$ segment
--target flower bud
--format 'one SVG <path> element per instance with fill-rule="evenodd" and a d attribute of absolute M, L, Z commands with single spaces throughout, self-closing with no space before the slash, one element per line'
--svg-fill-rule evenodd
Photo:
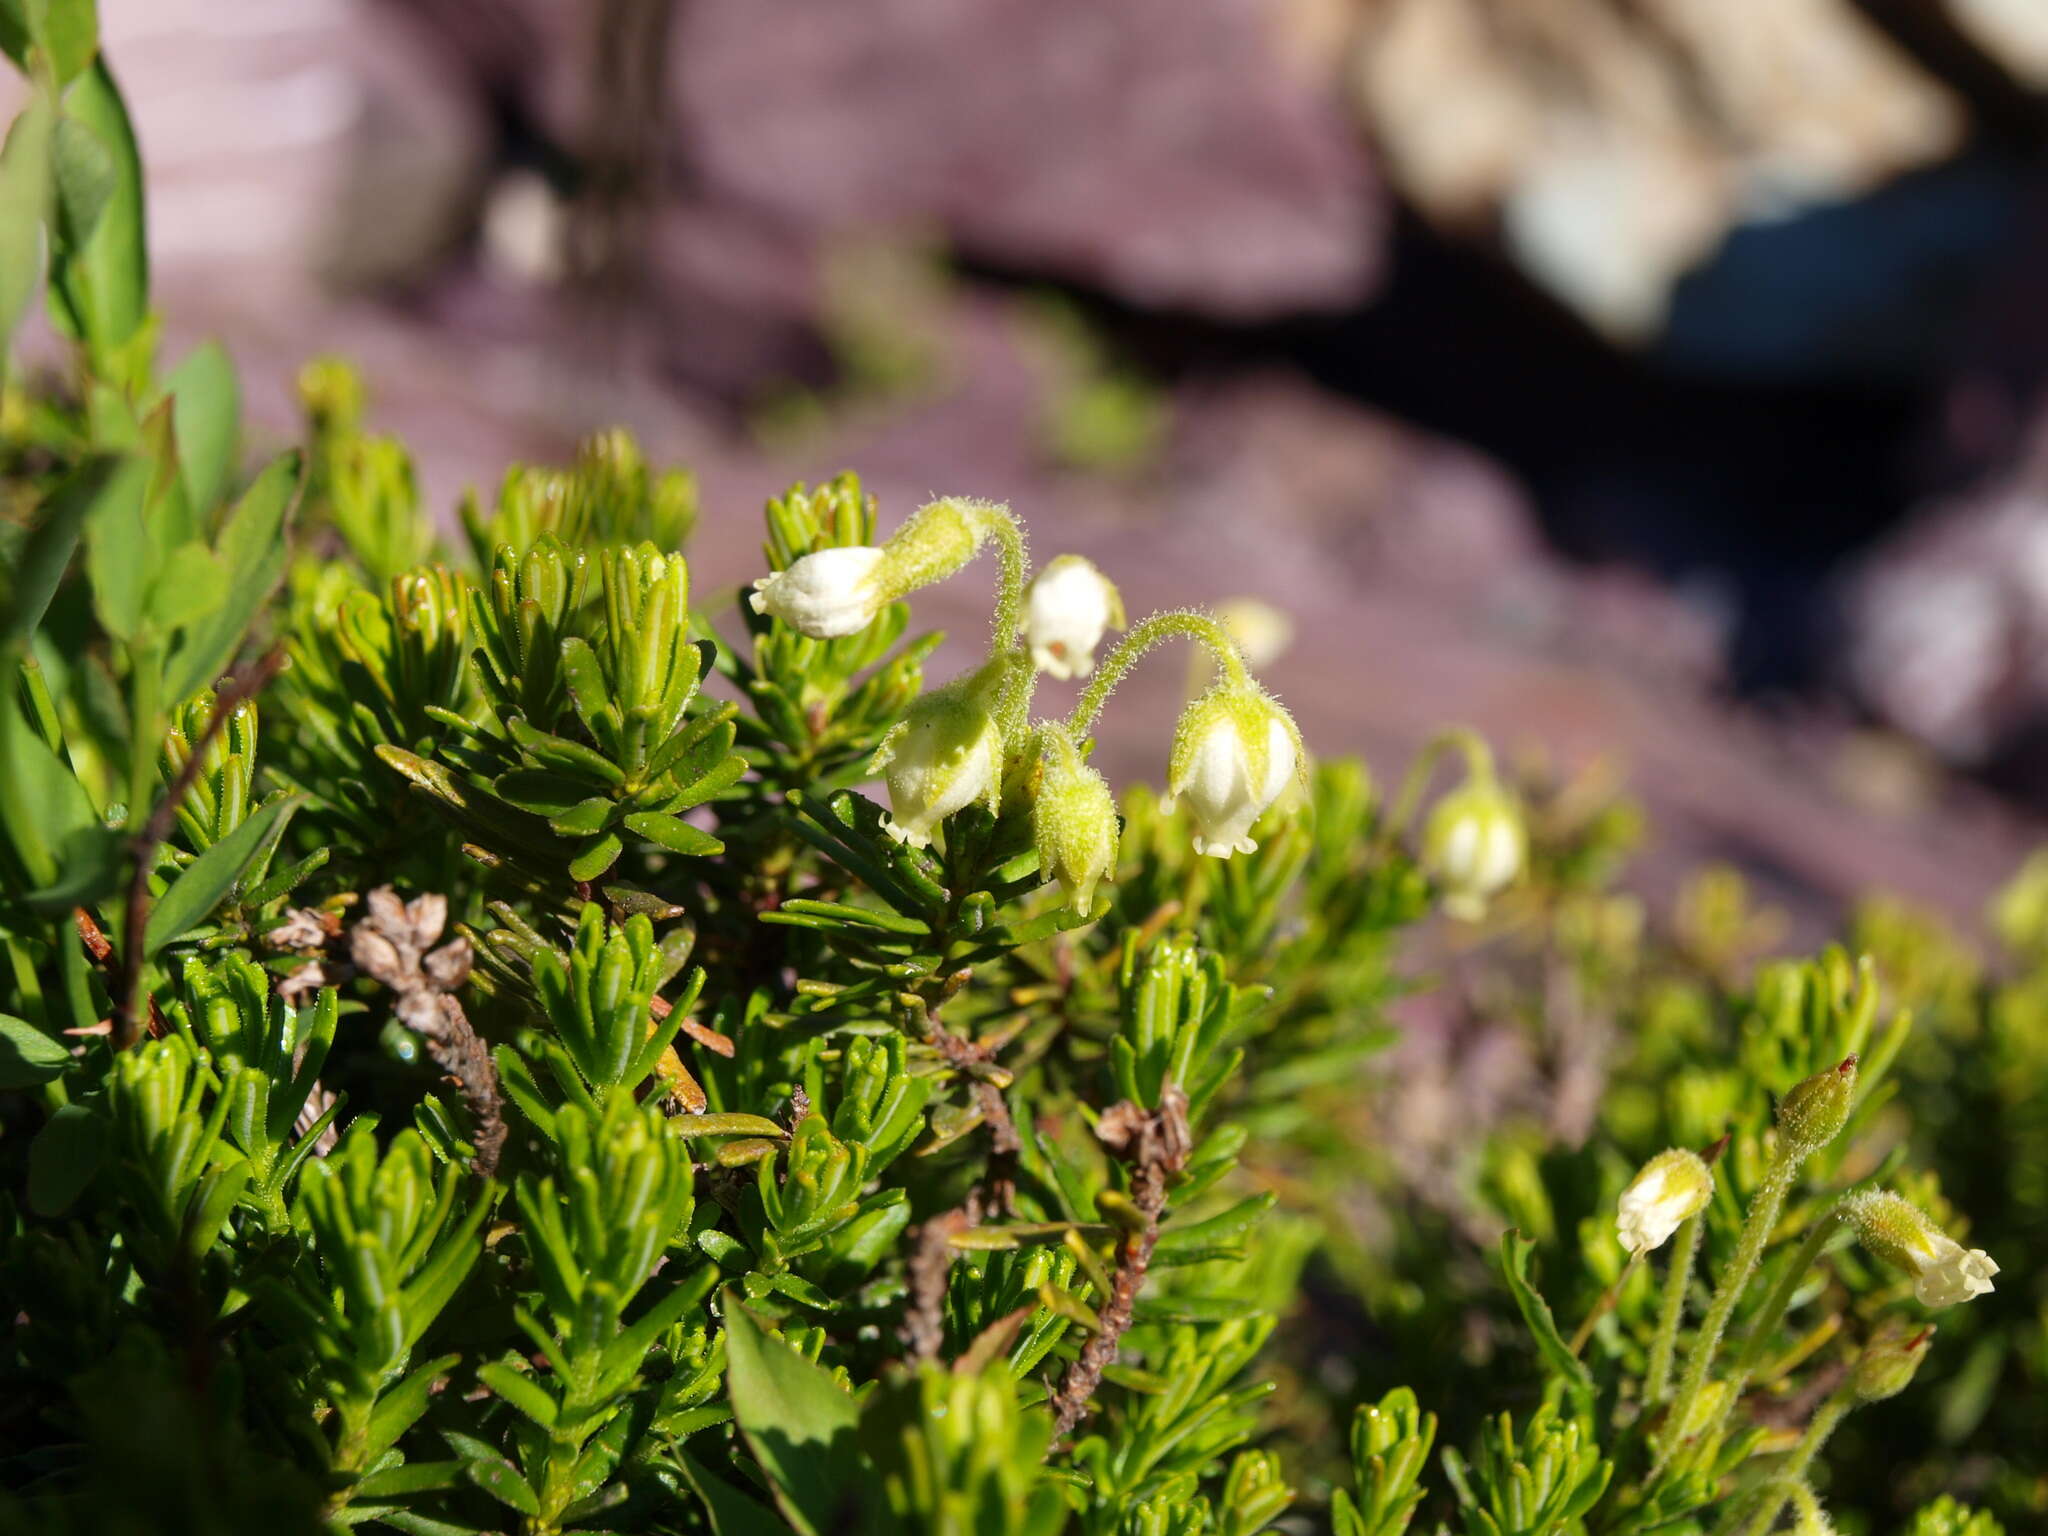
<path fill-rule="evenodd" d="M 881 549 L 868 546 L 845 546 L 820 549 L 798 558 L 785 569 L 755 582 L 750 601 L 754 611 L 780 619 L 811 639 L 830 639 L 853 634 L 869 625 L 889 599 L 876 575 L 885 555 Z"/>
<path fill-rule="evenodd" d="M 1299 737 L 1292 719 L 1277 702 L 1249 684 L 1217 687 L 1189 704 L 1180 718 L 1173 743 L 1163 809 L 1170 811 L 1183 799 L 1195 824 L 1193 844 L 1198 853 L 1227 858 L 1234 852 L 1254 852 L 1258 844 L 1248 835 L 1252 825 L 1274 804 L 1300 767 Z"/>
<path fill-rule="evenodd" d="M 1440 800 L 1431 812 L 1423 838 L 1423 863 L 1439 886 L 1445 911 L 1464 922 L 1483 918 L 1488 901 L 1515 881 L 1526 860 L 1526 833 L 1520 807 L 1489 773 L 1475 776 Z"/>
<path fill-rule="evenodd" d="M 1666 1243 L 1684 1221 L 1701 1211 L 1711 1199 L 1715 1188 L 1713 1175 L 1705 1162 L 1692 1151 L 1673 1148 L 1649 1159 L 1622 1193 L 1618 1203 L 1617 1225 L 1620 1242 L 1633 1255 L 1641 1255 Z"/>
<path fill-rule="evenodd" d="M 1126 621 L 1120 594 L 1106 576 L 1091 562 L 1081 556 L 1063 555 L 1050 562 L 1034 579 L 1028 591 L 1023 626 L 1036 668 L 1058 679 L 1086 677 L 1093 671 L 1095 649 L 1109 628 L 1123 629 Z"/>
<path fill-rule="evenodd" d="M 1103 776 L 1085 764 L 1063 732 L 1053 739 L 1030 818 L 1042 874 L 1059 881 L 1073 911 L 1085 913 L 1090 909 L 1096 885 L 1115 871 L 1120 831 L 1113 796 Z"/>
<path fill-rule="evenodd" d="M 1903 1391 L 1910 1383 L 1927 1352 L 1936 1329 L 1930 1324 L 1909 1325 L 1899 1318 L 1888 1318 L 1878 1327 L 1851 1369 L 1850 1388 L 1859 1402 L 1868 1403 L 1885 1400 Z"/>
<path fill-rule="evenodd" d="M 1788 1091 L 1778 1105 L 1775 1121 L 1787 1148 L 1792 1154 L 1803 1159 L 1824 1147 L 1838 1135 L 1846 1123 L 1854 1101 L 1858 1061 L 1852 1054 L 1837 1066 L 1805 1080 Z"/>
<path fill-rule="evenodd" d="M 1929 1308 L 1947 1308 L 1995 1290 L 1991 1279 L 2000 1268 L 1982 1249 L 1966 1250 L 1914 1205 L 1893 1192 L 1872 1190 L 1858 1194 L 1847 1202 L 1847 1213 L 1863 1246 L 1872 1254 L 1914 1277 L 1916 1297 Z"/>
<path fill-rule="evenodd" d="M 884 772 L 894 815 L 885 829 L 898 840 L 917 847 L 929 846 L 934 828 L 947 817 L 973 803 L 984 803 L 993 814 L 1000 795 L 1004 754 L 1002 734 L 992 709 L 991 668 L 927 693 L 916 700 L 878 748 L 872 766 Z"/>

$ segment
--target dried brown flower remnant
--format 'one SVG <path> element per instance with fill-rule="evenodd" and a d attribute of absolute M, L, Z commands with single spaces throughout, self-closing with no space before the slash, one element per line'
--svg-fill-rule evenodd
<path fill-rule="evenodd" d="M 444 896 L 430 892 L 404 903 L 391 886 L 383 886 L 368 895 L 369 916 L 355 924 L 350 933 L 350 953 L 357 968 L 394 991 L 394 1011 L 400 1022 L 423 1038 L 435 1063 L 459 1084 L 474 1120 L 475 1170 L 487 1176 L 494 1172 L 506 1136 L 496 1072 L 488 1052 L 453 994 L 469 977 L 473 956 L 466 938 L 437 944 L 446 924 L 447 904 Z"/>

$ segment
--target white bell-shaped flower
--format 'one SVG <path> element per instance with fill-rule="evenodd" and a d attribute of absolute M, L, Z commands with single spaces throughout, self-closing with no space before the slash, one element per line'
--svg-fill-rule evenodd
<path fill-rule="evenodd" d="M 1254 686 L 1222 685 L 1188 704 L 1176 728 L 1169 768 L 1165 810 L 1184 802 L 1195 824 L 1193 843 L 1197 852 L 1220 857 L 1257 850 L 1249 829 L 1278 799 L 1300 770 L 1302 757 L 1297 729 L 1285 709 Z"/>
<path fill-rule="evenodd" d="M 1621 1244 L 1632 1254 L 1643 1254 L 1666 1243 L 1685 1220 L 1698 1213 L 1711 1200 L 1715 1185 L 1711 1170 L 1698 1155 L 1686 1149 L 1670 1149 L 1648 1160 L 1622 1193 L 1618 1201 L 1617 1228 Z"/>
<path fill-rule="evenodd" d="M 983 803 L 993 814 L 999 801 L 1004 760 L 1003 735 L 992 708 L 991 688 L 984 673 L 977 673 L 919 697 L 882 742 L 873 765 L 884 773 L 893 812 L 885 830 L 898 840 L 917 847 L 929 846 L 934 831 L 946 818 L 972 804 Z"/>
<path fill-rule="evenodd" d="M 1908 1200 L 1888 1191 L 1866 1191 L 1849 1199 L 1846 1210 L 1863 1246 L 1880 1258 L 1913 1276 L 1916 1296 L 1925 1305 L 1939 1310 L 1993 1291 L 1992 1277 L 1999 1273 L 1999 1265 L 1982 1249 L 1965 1249 Z"/>
<path fill-rule="evenodd" d="M 1093 671 L 1095 649 L 1110 628 L 1122 629 L 1126 622 L 1121 597 L 1113 583 L 1091 562 L 1081 556 L 1063 555 L 1050 562 L 1033 580 L 1027 594 L 1023 627 L 1035 667 L 1058 679 L 1086 677 Z"/>
<path fill-rule="evenodd" d="M 1443 798 L 1432 810 L 1423 838 L 1423 862 L 1439 886 L 1445 910 L 1461 920 L 1475 921 L 1483 917 L 1488 901 L 1515 881 L 1526 860 L 1526 834 L 1520 810 L 1511 796 L 1489 775 L 1475 776 Z"/>
<path fill-rule="evenodd" d="M 798 558 L 785 569 L 755 582 L 750 601 L 754 611 L 778 618 L 812 639 L 829 639 L 853 634 L 869 625 L 890 598 L 877 575 L 885 557 L 882 549 L 866 546 L 842 546 L 817 550 Z"/>

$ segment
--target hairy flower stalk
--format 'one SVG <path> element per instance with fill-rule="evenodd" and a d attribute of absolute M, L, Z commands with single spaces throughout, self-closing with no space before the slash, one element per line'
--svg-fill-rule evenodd
<path fill-rule="evenodd" d="M 1682 1382 L 1667 1419 L 1653 1477 L 1668 1467 L 1681 1445 L 1697 1428 L 1702 1396 L 1724 1332 L 1774 1230 L 1787 1195 L 1803 1163 L 1840 1133 L 1853 1106 L 1857 1061 L 1853 1055 L 1835 1067 L 1797 1084 L 1779 1105 L 1777 1119 L 1779 1142 L 1762 1182 L 1751 1201 L 1740 1238 L 1688 1356 Z M 1713 1417 L 1718 1424 L 1729 1406 L 1723 1403 Z"/>
<path fill-rule="evenodd" d="M 1305 779 L 1307 757 L 1292 716 L 1252 679 L 1235 644 L 1219 623 L 1202 614 L 1179 611 L 1151 616 L 1134 627 L 1105 660 L 1099 673 L 1080 698 L 1065 728 L 1076 741 L 1086 734 L 1112 691 L 1146 652 L 1174 636 L 1192 639 L 1212 651 L 1223 673 L 1216 684 L 1186 707 L 1177 725 L 1170 757 L 1165 810 L 1184 801 L 1193 822 L 1196 852 L 1219 857 L 1256 850 L 1249 828 L 1276 803 L 1289 784 Z"/>
<path fill-rule="evenodd" d="M 1681 1225 L 1670 1258 L 1656 1326 L 1648 1356 L 1643 1389 L 1643 1404 L 1649 1408 L 1661 1403 L 1668 1392 L 1678 1333 L 1683 1320 L 1684 1306 L 1703 1231 L 1703 1214 L 1694 1214 Z"/>

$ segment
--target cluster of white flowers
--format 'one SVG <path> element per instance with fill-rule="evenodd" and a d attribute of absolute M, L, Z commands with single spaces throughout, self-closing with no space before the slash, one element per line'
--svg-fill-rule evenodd
<path fill-rule="evenodd" d="M 1034 829 L 1043 867 L 1084 910 L 1099 882 L 1114 870 L 1118 829 L 1114 800 L 1100 774 L 1087 767 L 1070 727 L 1023 725 L 1023 710 L 1010 710 L 1022 657 L 1004 654 L 1012 644 L 1028 652 L 1030 668 L 1058 679 L 1089 679 L 1104 637 L 1127 624 L 1121 596 L 1106 574 L 1083 557 L 1063 554 L 1046 565 L 1024 590 L 1009 588 L 997 646 L 983 667 L 920 698 L 882 744 L 874 762 L 888 783 L 893 836 L 926 847 L 942 821 L 971 805 L 998 806 L 1021 754 L 1033 754 L 1043 771 L 1032 781 Z M 1209 646 L 1220 668 L 1216 680 L 1184 709 L 1173 737 L 1164 807 L 1186 809 L 1198 853 L 1221 858 L 1257 849 L 1251 829 L 1306 772 L 1305 752 L 1294 719 L 1247 673 L 1244 654 L 1230 630 L 1204 615 L 1160 615 L 1131 631 L 1091 689 L 1104 695 L 1142 650 L 1173 633 Z M 999 523 L 1015 527 L 1006 509 L 955 497 L 923 507 L 886 545 L 819 548 L 753 585 L 752 608 L 814 639 L 831 640 L 860 632 L 893 601 L 960 568 Z M 1425 832 L 1422 856 L 1452 914 L 1472 919 L 1518 876 L 1526 860 L 1522 814 L 1487 769 L 1438 802 Z M 1017 574 L 1006 564 L 1006 580 L 1021 583 L 1021 542 L 1013 535 Z"/>

